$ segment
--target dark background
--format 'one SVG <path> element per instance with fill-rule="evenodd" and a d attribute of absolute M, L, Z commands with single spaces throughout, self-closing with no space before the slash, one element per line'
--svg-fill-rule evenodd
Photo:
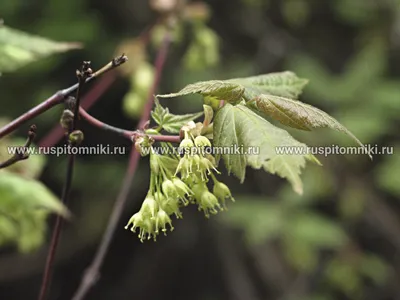
<path fill-rule="evenodd" d="M 293 299 L 400 299 L 400 220 L 399 216 L 400 174 L 399 140 L 400 84 L 400 1 L 378 0 L 269 0 L 206 1 L 212 15 L 207 24 L 218 35 L 220 59 L 217 65 L 208 65 L 199 60 L 200 66 L 189 68 L 182 58 L 191 40 L 191 30 L 185 30 L 182 39 L 172 45 L 159 89 L 160 93 L 174 92 L 192 81 L 222 79 L 289 70 L 311 81 L 300 99 L 330 113 L 366 144 L 394 147 L 394 155 L 375 155 L 371 162 L 366 155 L 344 155 L 318 156 L 324 167 L 309 165 L 303 173 L 304 196 L 297 196 L 286 181 L 261 171 L 248 170 L 246 181 L 241 186 L 236 178 L 223 176 L 237 201 L 229 204 L 229 211 L 207 219 L 193 207 L 184 209 L 184 220 L 174 220 L 174 231 L 154 242 L 141 243 L 135 235 L 123 228 L 132 214 L 138 210 L 147 192 L 149 177 L 147 158 L 142 160 L 116 234 L 101 271 L 102 277 L 86 299 L 176 299 L 211 300 L 236 299 L 240 300 Z M 116 54 L 121 43 L 135 38 L 158 17 L 146 1 L 132 0 L 69 0 L 5 0 L 0 2 L 0 15 L 8 26 L 56 40 L 82 42 L 85 48 L 44 59 L 0 78 L 1 115 L 10 119 L 17 116 L 58 90 L 76 82 L 74 71 L 83 60 L 91 60 L 94 68 L 98 68 Z M 70 204 L 75 219 L 64 228 L 49 299 L 70 299 L 96 250 L 124 175 L 128 159 L 127 155 L 78 157 Z M 46 243 L 35 251 L 21 254 L 13 247 L 5 247 L 0 253 L 0 300 L 35 299 L 39 290 L 47 249 Z M 135 128 L 138 118 L 124 112 L 123 98 L 130 92 L 130 78 L 120 75 L 89 112 L 106 123 L 125 128 Z M 299 140 L 313 146 L 354 146 L 347 136 L 326 129 L 309 132 L 289 131 Z M 48 156 L 40 178 L 56 195 L 60 195 L 65 174 L 66 157 Z M 106 144 L 129 146 L 128 141 L 82 123 L 87 145 Z M 55 108 L 34 120 L 39 128 L 39 141 L 57 124 L 62 108 Z M 201 98 L 194 96 L 189 98 L 169 100 L 168 105 L 173 113 L 201 111 Z M 149 49 L 149 62 L 154 61 L 154 47 Z M 23 138 L 26 130 L 22 129 L 15 134 Z"/>

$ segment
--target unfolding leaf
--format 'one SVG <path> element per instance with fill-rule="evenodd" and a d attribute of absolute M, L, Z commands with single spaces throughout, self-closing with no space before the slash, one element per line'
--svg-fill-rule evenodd
<path fill-rule="evenodd" d="M 262 94 L 269 94 L 284 97 L 295 99 L 301 94 L 303 89 L 308 82 L 307 79 L 300 78 L 294 73 L 290 71 L 285 71 L 283 72 L 279 72 L 262 75 L 255 76 L 244 78 L 240 78 L 228 80 L 228 82 L 235 83 L 239 84 L 245 88 L 245 91 L 243 97 L 248 101 Z"/>
<path fill-rule="evenodd" d="M 239 102 L 242 98 L 248 101 L 264 93 L 291 98 L 296 98 L 301 94 L 302 90 L 308 81 L 305 79 L 298 78 L 292 71 L 285 71 L 283 72 L 266 74 L 244 78 L 238 78 L 226 80 L 214 80 L 194 83 L 187 86 L 177 93 L 163 95 L 159 95 L 156 97 L 168 98 L 181 96 L 198 93 L 204 96 L 210 96 L 220 100 L 224 100 L 233 103 Z"/>
<path fill-rule="evenodd" d="M 0 72 L 7 72 L 15 70 L 27 64 L 35 61 L 39 59 L 50 55 L 54 53 L 63 52 L 82 47 L 76 43 L 58 42 L 52 41 L 48 39 L 33 35 L 5 26 L 0 26 Z"/>
<path fill-rule="evenodd" d="M 168 108 L 163 108 L 157 99 L 155 99 L 155 109 L 151 112 L 152 117 L 157 124 L 161 127 L 168 132 L 173 133 L 179 133 L 181 127 L 185 125 L 189 122 L 194 120 L 202 116 L 203 112 L 188 114 L 181 115 L 177 115 L 170 113 Z"/>
<path fill-rule="evenodd" d="M 314 161 L 313 157 L 308 155 L 296 155 L 278 154 L 275 148 L 284 146 L 306 148 L 307 146 L 297 141 L 286 131 L 276 127 L 261 117 L 245 106 L 241 105 L 234 106 L 227 103 L 217 113 L 214 120 L 214 147 L 229 147 L 236 145 L 243 148 L 243 152 L 239 154 L 226 152 L 222 154 L 228 172 L 234 174 L 243 182 L 245 177 L 246 165 L 256 169 L 262 168 L 266 171 L 280 176 L 287 179 L 292 185 L 295 191 L 300 194 L 302 193 L 302 182 L 300 178 L 301 169 L 305 166 L 306 159 Z"/>
<path fill-rule="evenodd" d="M 360 146 L 365 147 L 347 128 L 342 125 L 335 119 L 323 111 L 310 105 L 304 103 L 296 100 L 270 95 L 260 95 L 254 99 L 258 109 L 264 113 L 279 121 L 283 124 L 295 128 L 305 130 L 311 130 L 311 128 L 316 128 L 327 127 L 339 131 L 344 132 L 357 142 Z"/>
<path fill-rule="evenodd" d="M 169 98 L 183 96 L 196 93 L 200 94 L 204 96 L 211 96 L 220 100 L 224 100 L 230 102 L 234 102 L 240 99 L 244 92 L 244 88 L 238 84 L 220 80 L 213 80 L 209 81 L 198 82 L 193 84 L 188 85 L 178 92 L 169 94 L 161 95 L 157 95 L 157 97 L 164 98 Z"/>

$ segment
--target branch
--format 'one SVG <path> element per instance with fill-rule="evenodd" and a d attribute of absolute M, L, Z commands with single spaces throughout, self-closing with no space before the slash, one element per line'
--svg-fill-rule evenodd
<path fill-rule="evenodd" d="M 66 97 L 70 95 L 78 89 L 78 83 L 66 89 L 57 92 L 53 95 L 41 103 L 6 125 L 0 129 L 0 139 L 12 132 L 26 122 L 50 109 L 56 105 L 62 103 Z M 127 61 L 127 57 L 124 55 L 119 56 L 113 59 L 113 60 L 96 72 L 90 77 L 85 80 L 85 84 L 86 83 L 90 82 L 97 78 L 103 74 L 119 66 Z"/>
<path fill-rule="evenodd" d="M 19 161 L 24 160 L 29 158 L 29 152 L 27 152 L 27 148 L 30 147 L 36 135 L 36 125 L 31 125 L 29 130 L 28 133 L 27 141 L 25 142 L 24 146 L 20 147 L 17 148 L 15 153 L 12 157 L 5 161 L 1 163 L 0 164 L 0 169 L 8 167 L 18 162 Z"/>
<path fill-rule="evenodd" d="M 107 90 L 115 81 L 116 77 L 115 73 L 108 73 L 100 79 L 94 86 L 82 99 L 81 107 L 86 110 L 96 103 L 97 101 Z M 64 130 L 59 126 L 55 126 L 49 133 L 38 142 L 39 147 L 50 147 L 55 145 L 63 136 Z M 148 43 L 150 38 L 150 34 L 155 26 L 161 21 L 158 20 L 149 26 L 140 34 L 139 38 L 145 47 Z"/>
<path fill-rule="evenodd" d="M 82 108 L 79 108 L 79 113 L 82 117 L 84 119 L 89 123 L 95 127 L 99 128 L 103 130 L 112 132 L 116 134 L 124 137 L 130 139 L 135 135 L 135 131 L 126 130 L 121 128 L 116 127 L 105 123 L 95 118 L 88 113 Z"/>
<path fill-rule="evenodd" d="M 111 72 L 102 77 L 99 81 L 97 81 L 91 90 L 82 98 L 81 103 L 81 108 L 88 109 L 97 101 L 108 88 L 112 85 L 116 78 L 115 72 Z M 63 128 L 57 125 L 44 137 L 38 142 L 39 147 L 50 147 L 55 145 L 64 136 L 64 132 Z"/>
<path fill-rule="evenodd" d="M 83 108 L 79 108 L 79 112 L 83 119 L 84 119 L 93 126 L 106 131 L 112 132 L 123 137 L 128 139 L 132 141 L 141 136 L 148 136 L 157 142 L 163 142 L 178 143 L 181 141 L 181 137 L 178 135 L 155 135 L 147 134 L 140 130 L 133 131 L 120 128 L 110 125 L 99 120 L 87 113 Z"/>
<path fill-rule="evenodd" d="M 139 162 L 140 154 L 132 147 L 128 168 L 119 194 L 114 205 L 112 213 L 108 224 L 103 236 L 101 243 L 98 248 L 96 254 L 92 263 L 85 272 L 79 287 L 72 299 L 75 300 L 82 300 L 89 291 L 96 283 L 100 276 L 100 270 L 116 229 L 126 201 Z M 145 106 L 138 128 L 141 129 L 148 121 L 153 104 L 155 92 L 158 86 L 164 66 L 171 40 L 170 32 L 167 30 L 162 45 L 158 52 L 155 64 L 156 71 L 156 75 Z"/>
<path fill-rule="evenodd" d="M 74 116 L 72 122 L 72 126 L 69 126 L 68 133 L 68 140 L 69 146 L 78 147 L 81 141 L 81 140 L 77 142 L 72 140 L 71 135 L 77 128 L 79 112 L 79 106 L 81 93 L 83 86 L 92 76 L 96 76 L 95 74 L 100 74 L 107 68 L 114 67 L 120 64 L 122 57 L 113 60 L 112 62 L 93 74 L 89 66 L 91 62 L 83 62 L 81 70 L 77 70 L 78 82 L 76 92 L 76 97 L 75 101 L 71 101 L 67 105 L 72 105 L 74 109 Z M 48 290 L 50 286 L 50 281 L 54 263 L 55 256 L 60 236 L 63 220 L 61 216 L 57 214 L 55 226 L 54 224 L 52 237 L 49 250 L 47 257 L 38 300 L 46 300 Z M 68 158 L 66 177 L 62 195 L 62 203 L 67 204 L 72 184 L 75 156 L 74 154 L 70 154 Z M 125 57 L 123 61 L 126 61 Z"/>

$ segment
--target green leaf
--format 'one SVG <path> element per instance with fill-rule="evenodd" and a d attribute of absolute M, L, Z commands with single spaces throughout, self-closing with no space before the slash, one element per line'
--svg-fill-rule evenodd
<path fill-rule="evenodd" d="M 57 213 L 64 217 L 69 217 L 69 211 L 46 186 L 39 181 L 31 179 L 25 178 L 17 174 L 2 170 L 0 173 L 0 208 L 9 207 L 21 207 L 27 210 L 45 209 L 45 211 Z"/>
<path fill-rule="evenodd" d="M 220 59 L 219 52 L 219 38 L 217 34 L 211 29 L 205 26 L 204 23 L 197 23 L 193 28 L 192 40 L 183 58 L 183 62 L 186 68 L 190 70 L 197 70 L 208 69 L 217 65 Z"/>
<path fill-rule="evenodd" d="M 299 78 L 293 72 L 287 71 L 284 72 L 267 74 L 245 78 L 238 78 L 227 80 L 215 80 L 199 82 L 188 85 L 178 92 L 164 95 L 159 95 L 156 97 L 167 98 L 182 96 L 197 93 L 205 96 L 211 96 L 218 99 L 233 103 L 238 102 L 243 98 L 248 101 L 264 93 L 292 98 L 297 98 L 301 93 L 308 80 Z"/>
<path fill-rule="evenodd" d="M 389 274 L 389 267 L 387 263 L 378 256 L 371 254 L 365 254 L 362 259 L 361 270 L 360 270 L 363 275 L 373 280 L 376 284 L 380 285 L 384 285 L 386 281 Z"/>
<path fill-rule="evenodd" d="M 157 95 L 157 97 L 164 98 L 170 98 L 188 95 L 197 93 L 206 96 L 211 96 L 220 100 L 224 100 L 230 102 L 235 102 L 238 100 L 240 100 L 244 92 L 244 88 L 238 84 L 220 80 L 213 80 L 209 81 L 198 82 L 193 84 L 188 85 L 178 92 L 169 94 L 161 95 Z"/>
<path fill-rule="evenodd" d="M 244 78 L 240 78 L 228 80 L 227 82 L 236 83 L 244 87 L 245 91 L 243 97 L 248 101 L 262 94 L 269 94 L 288 98 L 297 99 L 308 82 L 307 79 L 300 78 L 294 73 L 290 71 L 285 71 L 283 72 L 279 72 L 256 76 Z"/>
<path fill-rule="evenodd" d="M 173 133 L 179 133 L 181 127 L 185 125 L 189 122 L 194 120 L 202 116 L 203 112 L 189 114 L 179 115 L 175 115 L 170 113 L 168 108 L 163 108 L 157 99 L 155 99 L 155 109 L 151 113 L 153 120 L 161 127 L 168 132 Z"/>
<path fill-rule="evenodd" d="M 331 285 L 337 288 L 342 291 L 351 299 L 362 299 L 361 295 L 362 291 L 362 280 L 357 269 L 354 265 L 354 263 L 350 263 L 346 260 L 338 258 L 334 258 L 334 259 L 330 261 L 324 271 L 325 275 L 328 279 Z"/>
<path fill-rule="evenodd" d="M 287 217 L 283 208 L 278 202 L 272 202 L 264 197 L 260 198 L 255 198 L 252 196 L 244 195 L 235 196 L 236 203 L 229 208 L 229 213 L 223 216 L 223 221 L 237 227 L 244 229 L 247 241 L 251 244 L 260 244 L 270 239 L 281 236 Z"/>
<path fill-rule="evenodd" d="M 37 36 L 33 35 L 5 26 L 0 26 L 0 72 L 8 72 L 13 71 L 30 63 L 55 53 L 64 52 L 72 49 L 76 49 L 81 47 L 78 43 L 56 42 Z"/>
<path fill-rule="evenodd" d="M 261 95 L 255 98 L 256 105 L 259 110 L 286 125 L 295 128 L 305 130 L 310 130 L 313 128 L 327 127 L 339 131 L 344 132 L 357 142 L 360 146 L 365 147 L 352 133 L 335 119 L 323 111 L 312 106 L 299 101 L 281 97 L 270 95 Z M 369 153 L 369 157 L 373 158 Z"/>
<path fill-rule="evenodd" d="M 400 199 L 400 155 L 389 155 L 391 156 L 386 156 L 375 172 L 375 179 L 379 187 L 383 190 L 395 196 Z M 400 150 L 400 144 L 398 144 L 393 146 L 393 153 Z"/>
<path fill-rule="evenodd" d="M 287 238 L 291 239 L 293 238 L 298 239 L 315 247 L 336 248 L 343 246 L 348 240 L 346 234 L 342 228 L 336 223 L 323 216 L 311 212 L 303 211 L 305 212 L 300 212 L 292 216 L 290 221 L 287 222 L 286 231 Z"/>
<path fill-rule="evenodd" d="M 228 172 L 235 175 L 243 182 L 245 177 L 246 165 L 256 169 L 262 168 L 266 171 L 287 179 L 291 183 L 293 188 L 297 193 L 301 194 L 303 190 L 302 183 L 300 178 L 301 170 L 305 165 L 307 159 L 315 161 L 311 156 L 305 155 L 295 155 L 277 154 L 276 148 L 282 146 L 305 148 L 308 146 L 297 141 L 286 131 L 276 127 L 245 106 L 241 105 L 234 106 L 227 103 L 217 112 L 214 121 L 214 146 L 230 148 L 232 145 L 243 146 L 244 153 L 238 154 L 229 152 L 222 154 Z M 254 151 L 251 154 L 249 150 Z"/>
<path fill-rule="evenodd" d="M 25 178 L 17 174 L 2 170 L 0 173 L 0 246 L 5 244 L 16 243 L 21 252 L 27 252 L 35 249 L 41 245 L 44 241 L 46 229 L 46 218 L 49 213 L 55 212 L 65 217 L 69 217 L 69 212 L 61 202 L 41 183 L 35 180 Z"/>

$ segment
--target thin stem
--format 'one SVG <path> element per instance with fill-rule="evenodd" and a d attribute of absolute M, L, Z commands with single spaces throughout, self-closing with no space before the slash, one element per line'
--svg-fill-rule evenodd
<path fill-rule="evenodd" d="M 58 215 L 57 215 L 55 224 L 53 230 L 49 251 L 47 255 L 45 267 L 41 285 L 40 292 L 38 299 L 42 300 L 46 299 L 48 290 L 50 286 L 50 282 L 54 263 L 55 256 L 58 244 L 62 226 L 64 220 Z M 67 168 L 66 179 L 63 189 L 62 196 L 61 200 L 64 204 L 68 202 L 69 194 L 71 188 L 72 182 L 73 173 L 75 157 L 72 153 L 68 158 Z"/>
<path fill-rule="evenodd" d="M 18 162 L 19 161 L 24 160 L 29 158 L 29 153 L 27 150 L 28 147 L 30 147 L 36 135 L 36 125 L 31 125 L 29 130 L 28 133 L 27 141 L 25 142 L 24 146 L 20 147 L 17 148 L 15 153 L 12 157 L 5 161 L 0 163 L 0 169 L 8 167 Z"/>
<path fill-rule="evenodd" d="M 101 242 L 92 263 L 85 272 L 85 273 L 78 289 L 72 299 L 75 300 L 82 300 L 85 296 L 98 280 L 100 276 L 99 270 L 100 270 L 116 229 L 129 193 L 138 164 L 141 155 L 132 146 L 128 168 L 119 194 L 116 201 L 106 229 Z M 153 103 L 154 94 L 158 86 L 164 66 L 171 40 L 170 34 L 169 30 L 166 34 L 162 45 L 158 52 L 155 64 L 156 71 L 156 75 L 151 89 L 140 121 L 138 127 L 140 130 L 146 124 L 149 118 Z"/>
<path fill-rule="evenodd" d="M 103 130 L 112 132 L 116 134 L 124 137 L 130 139 L 135 135 L 135 131 L 126 130 L 121 128 L 116 127 L 105 123 L 99 120 L 92 116 L 88 113 L 82 108 L 79 108 L 79 113 L 82 117 L 84 119 L 89 123 L 95 127 L 99 128 Z"/>
<path fill-rule="evenodd" d="M 0 129 L 0 139 L 12 132 L 22 125 L 26 122 L 50 109 L 56 105 L 62 103 L 66 97 L 70 95 L 78 89 L 78 83 L 70 87 L 59 91 L 38 105 L 34 107 L 19 117 L 15 119 Z M 115 58 L 109 63 L 96 72 L 90 77 L 85 80 L 85 84 L 92 81 L 101 75 L 119 66 L 128 60 L 124 54 L 120 56 Z"/>
<path fill-rule="evenodd" d="M 63 220 L 61 216 L 57 215 L 55 224 L 53 230 L 49 251 L 47 257 L 38 300 L 45 300 L 47 297 L 47 293 L 49 289 L 54 263 L 55 256 L 60 237 Z M 69 136 L 72 132 L 76 130 L 78 121 L 79 104 L 80 102 L 82 87 L 86 83 L 88 78 L 92 75 L 89 66 L 90 62 L 83 62 L 81 71 L 77 71 L 78 82 L 78 86 L 76 90 L 76 100 L 74 109 L 75 111 L 73 121 L 68 131 L 68 142 L 70 147 L 78 147 L 80 144 L 73 144 L 70 139 Z M 74 165 L 75 159 L 75 155 L 71 153 L 68 158 L 68 161 L 66 174 L 66 178 L 61 199 L 63 204 L 67 205 L 72 184 Z M 117 64 L 114 58 L 112 65 Z M 99 72 L 107 67 L 109 64 L 102 68 Z"/>
<path fill-rule="evenodd" d="M 180 143 L 181 141 L 181 139 L 179 135 L 147 135 L 155 141 L 158 142 L 176 143 Z"/>
<path fill-rule="evenodd" d="M 99 80 L 87 94 L 82 99 L 81 107 L 87 110 L 96 103 L 99 98 L 103 95 L 114 82 L 116 78 L 116 75 L 113 71 L 112 73 L 108 73 Z M 50 147 L 55 145 L 64 135 L 63 129 L 59 126 L 55 126 L 49 133 L 38 142 L 39 147 Z M 149 43 L 150 34 L 155 26 L 159 23 L 160 20 L 158 20 L 149 26 L 140 34 L 139 38 L 144 47 Z"/>
<path fill-rule="evenodd" d="M 79 112 L 83 119 L 84 119 L 93 126 L 103 130 L 109 131 L 128 139 L 132 141 L 138 137 L 143 136 L 147 136 L 151 137 L 154 141 L 158 142 L 162 142 L 179 143 L 182 139 L 177 135 L 156 135 L 146 134 L 138 130 L 133 131 L 124 129 L 110 125 L 99 120 L 92 116 L 88 113 L 82 108 L 80 108 Z"/>
<path fill-rule="evenodd" d="M 91 90 L 82 98 L 81 103 L 81 107 L 85 109 L 89 109 L 105 92 L 112 84 L 116 78 L 115 72 L 111 72 L 102 77 L 99 81 L 97 81 Z M 44 137 L 38 142 L 39 147 L 50 147 L 55 145 L 64 135 L 64 131 L 61 126 L 57 125 Z"/>

